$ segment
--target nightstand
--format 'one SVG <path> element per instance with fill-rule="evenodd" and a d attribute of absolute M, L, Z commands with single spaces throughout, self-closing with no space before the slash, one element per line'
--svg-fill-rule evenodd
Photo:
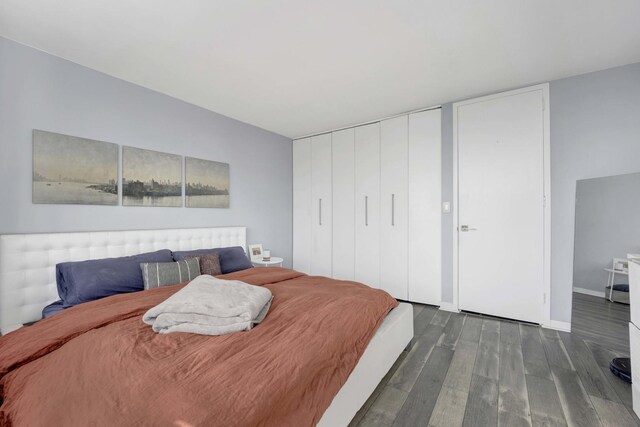
<path fill-rule="evenodd" d="M 251 261 L 255 268 L 256 267 L 262 267 L 277 266 L 282 267 L 283 259 L 284 258 L 276 257 L 271 257 L 270 261 L 266 261 L 261 258 L 253 259 Z"/>

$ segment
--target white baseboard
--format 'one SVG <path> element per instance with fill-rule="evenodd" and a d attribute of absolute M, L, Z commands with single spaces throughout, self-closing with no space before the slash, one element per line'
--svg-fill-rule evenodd
<path fill-rule="evenodd" d="M 584 288 L 577 287 L 573 287 L 573 292 L 589 295 L 598 297 L 605 298 L 605 292 L 603 291 L 596 291 Z"/>
<path fill-rule="evenodd" d="M 566 332 L 571 332 L 571 324 L 570 322 L 566 322 L 554 320 L 550 320 L 550 323 L 547 325 L 543 325 L 544 328 L 556 330 Z"/>
<path fill-rule="evenodd" d="M 566 332 L 571 332 L 571 322 L 565 322 L 561 321 L 551 320 L 548 325 L 543 325 L 543 327 L 550 329 Z M 441 302 L 439 309 L 445 311 L 459 313 L 460 311 L 453 303 L 445 302 Z"/>
<path fill-rule="evenodd" d="M 447 302 L 441 302 L 439 309 L 445 311 L 459 313 L 460 311 L 453 303 Z"/>

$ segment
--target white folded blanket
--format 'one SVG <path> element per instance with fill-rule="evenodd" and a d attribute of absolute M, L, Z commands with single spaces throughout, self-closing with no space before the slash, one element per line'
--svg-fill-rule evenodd
<path fill-rule="evenodd" d="M 250 285 L 240 281 L 219 279 L 208 275 L 203 275 L 194 279 L 182 289 L 174 294 L 166 300 L 146 312 L 142 318 L 145 323 L 151 325 L 154 331 L 163 334 L 175 332 L 185 332 L 209 335 L 219 335 L 251 329 L 253 325 L 262 321 L 268 312 L 272 298 L 271 291 L 265 287 Z"/>

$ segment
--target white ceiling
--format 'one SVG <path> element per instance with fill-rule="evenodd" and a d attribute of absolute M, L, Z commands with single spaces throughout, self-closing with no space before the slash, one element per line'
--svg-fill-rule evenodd
<path fill-rule="evenodd" d="M 0 35 L 103 72 L 292 138 L 494 91 L 521 86 L 640 61 L 640 1 L 636 0 L 422 0 L 341 0 L 308 1 L 300 0 L 134 0 L 0 0 Z"/>

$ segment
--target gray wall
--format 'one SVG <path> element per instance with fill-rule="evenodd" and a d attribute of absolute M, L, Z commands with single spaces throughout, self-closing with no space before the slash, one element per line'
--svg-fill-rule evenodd
<path fill-rule="evenodd" d="M 112 77 L 5 39 L 0 38 L 0 233 L 18 233 L 201 227 L 243 225 L 248 227 L 248 243 L 261 243 L 275 255 L 285 257 L 287 266 L 291 264 L 292 237 L 292 143 L 289 139 Z M 231 209 L 206 209 L 102 206 L 36 205 L 31 203 L 31 186 L 32 160 L 31 129 L 38 129 L 200 158 L 230 163 L 231 185 Z"/>
<path fill-rule="evenodd" d="M 640 167 L 640 63 L 625 66 L 563 79 L 550 82 L 551 160 L 551 320 L 570 322 L 572 300 L 575 192 L 577 180 L 636 172 Z M 446 155 L 453 143 L 451 113 L 452 104 L 444 104 L 443 109 L 443 201 L 452 200 L 452 190 L 448 181 L 453 172 L 453 158 Z M 453 285 L 449 271 L 453 269 L 451 243 L 453 237 L 450 219 L 443 215 L 443 301 L 452 303 Z"/>
<path fill-rule="evenodd" d="M 627 253 L 640 253 L 640 225 L 638 215 L 640 211 L 640 173 L 615 176 L 577 181 L 575 213 L 575 234 L 573 280 L 573 286 L 599 292 L 604 292 L 608 274 L 602 269 L 611 267 L 613 258 L 626 258 Z M 615 283 L 628 283 L 625 276 L 617 275 Z"/>
<path fill-rule="evenodd" d="M 551 270 L 552 278 L 552 319 L 569 322 L 571 317 L 572 279 L 576 180 L 637 172 L 640 167 L 640 63 L 550 82 L 551 141 L 551 236 L 552 258 Z"/>

